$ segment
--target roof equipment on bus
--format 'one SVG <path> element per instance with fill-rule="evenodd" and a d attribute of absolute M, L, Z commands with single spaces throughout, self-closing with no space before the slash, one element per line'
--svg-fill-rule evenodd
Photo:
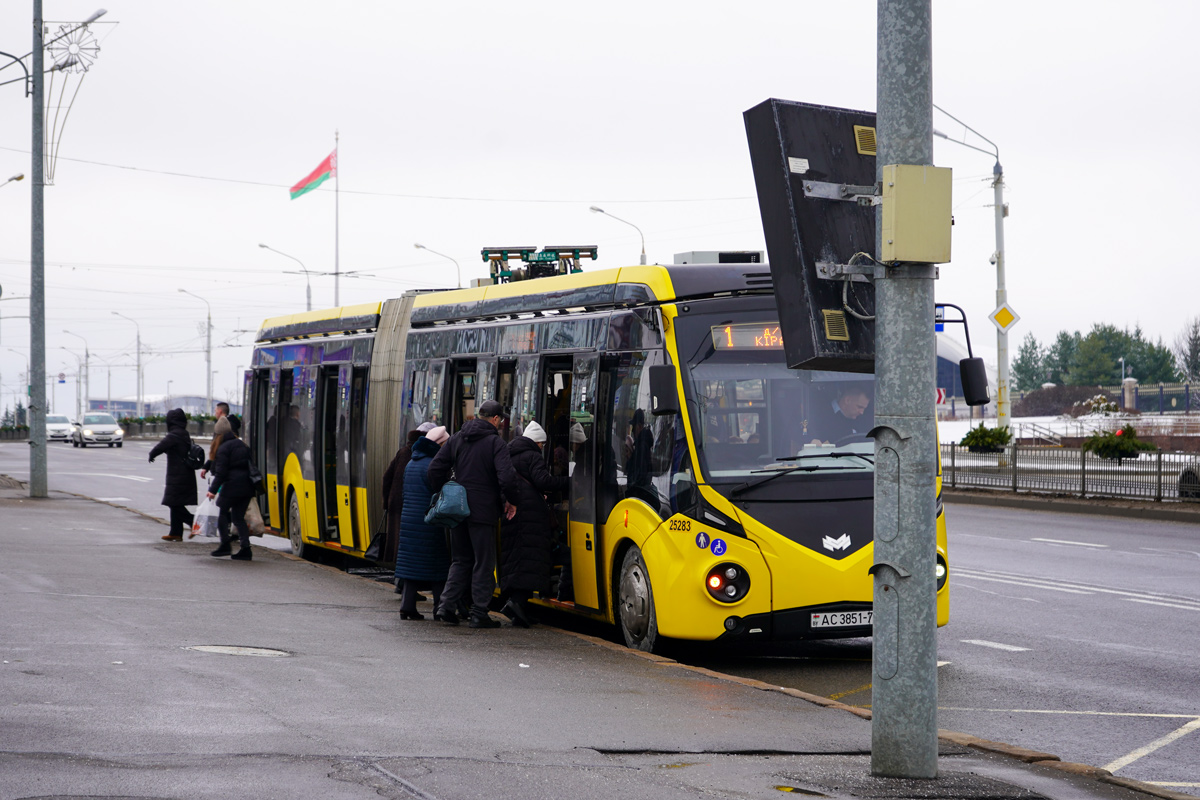
<path fill-rule="evenodd" d="M 580 263 L 584 258 L 596 260 L 598 251 L 597 245 L 581 246 L 545 246 L 540 251 L 535 247 L 485 247 L 481 249 L 482 260 L 488 262 L 493 284 L 498 284 L 521 280 L 541 278 L 583 272 Z M 522 267 L 514 267 L 508 262 L 519 259 L 524 263 Z"/>

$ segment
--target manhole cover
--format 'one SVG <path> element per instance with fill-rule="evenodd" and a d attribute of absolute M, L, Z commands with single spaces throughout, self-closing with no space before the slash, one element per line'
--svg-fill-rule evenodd
<path fill-rule="evenodd" d="M 197 651 L 230 655 L 262 657 L 286 657 L 292 654 L 282 650 L 256 647 L 217 645 L 198 645 L 184 648 Z"/>

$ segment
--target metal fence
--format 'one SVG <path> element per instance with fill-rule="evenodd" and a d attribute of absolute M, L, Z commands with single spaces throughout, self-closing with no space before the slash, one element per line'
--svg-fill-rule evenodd
<path fill-rule="evenodd" d="M 954 488 L 972 488 L 1093 497 L 1129 498 L 1142 500 L 1200 502 L 1200 454 L 1156 451 L 1141 454 L 1139 458 L 1116 460 L 1101 458 L 1078 449 L 1010 445 L 996 452 L 973 452 L 958 443 L 941 445 L 943 486 Z"/>

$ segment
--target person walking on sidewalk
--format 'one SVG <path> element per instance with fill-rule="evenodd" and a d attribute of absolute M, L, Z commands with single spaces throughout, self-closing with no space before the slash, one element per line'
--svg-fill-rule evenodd
<path fill-rule="evenodd" d="M 213 437 L 208 454 L 208 459 L 200 472 L 200 476 L 203 480 L 208 472 L 212 471 L 218 447 L 225 434 L 231 430 L 229 418 L 229 405 L 225 402 L 220 402 L 216 404 L 214 416 L 215 417 Z"/>
<path fill-rule="evenodd" d="M 249 447 L 237 437 L 241 427 L 240 420 L 235 417 L 229 417 L 231 430 L 223 436 L 217 451 L 213 472 L 213 482 L 206 496 L 210 499 L 216 498 L 219 510 L 218 527 L 221 545 L 210 554 L 215 557 L 231 555 L 232 560 L 252 560 L 249 527 L 245 519 L 248 506 L 255 496 L 255 488 L 250 478 L 251 451 Z M 230 522 L 238 529 L 240 544 L 239 552 L 231 554 Z"/>
<path fill-rule="evenodd" d="M 434 608 L 438 609 L 450 566 L 450 554 L 447 546 L 444 528 L 429 525 L 424 520 L 432 495 L 427 479 L 430 464 L 449 437 L 444 426 L 432 427 L 422 438 L 415 439 L 403 477 L 403 498 L 395 570 L 395 576 L 402 586 L 400 615 L 402 620 L 419 620 L 425 618 L 416 610 L 417 592 L 420 584 L 430 584 L 432 591 Z"/>
<path fill-rule="evenodd" d="M 454 472 L 454 480 L 465 488 L 470 512 L 468 519 L 451 531 L 451 568 L 435 618 L 449 625 L 458 625 L 457 605 L 470 593 L 469 625 L 473 628 L 495 628 L 500 624 L 488 615 L 488 606 L 495 588 L 496 528 L 502 513 L 511 518 L 516 509 L 503 499 L 517 496 L 520 481 L 509 457 L 508 449 L 497 431 L 502 421 L 503 406 L 495 400 L 487 400 L 480 405 L 477 417 L 469 420 L 441 449 L 431 462 L 428 472 L 429 487 L 434 492 L 440 491 Z"/>
<path fill-rule="evenodd" d="M 522 481 L 513 502 L 517 511 L 512 518 L 501 523 L 500 599 L 504 604 L 501 610 L 516 626 L 529 627 L 530 623 L 526 603 L 534 591 L 547 593 L 553 565 L 554 528 L 551 511 L 544 496 L 551 492 L 564 492 L 568 487 L 568 477 L 552 477 L 546 465 L 543 451 L 547 438 L 545 431 L 534 421 L 509 446 L 509 454 L 514 468 Z"/>
<path fill-rule="evenodd" d="M 168 534 L 161 537 L 165 541 L 182 541 L 184 528 L 190 530 L 194 517 L 185 506 L 197 504 L 196 476 L 194 470 L 185 463 L 192 443 L 187 430 L 187 416 L 180 407 L 166 413 L 167 434 L 149 452 L 149 462 L 153 463 L 157 456 L 167 454 L 167 466 L 164 493 L 161 503 L 170 509 L 170 526 Z"/>

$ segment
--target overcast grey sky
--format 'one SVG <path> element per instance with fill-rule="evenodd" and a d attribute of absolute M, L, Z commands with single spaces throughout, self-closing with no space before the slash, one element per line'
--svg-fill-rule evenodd
<path fill-rule="evenodd" d="M 478 252 L 485 245 L 599 244 L 599 268 L 638 263 L 636 231 L 587 209 L 595 203 L 643 228 L 649 260 L 664 263 L 687 250 L 764 248 L 741 112 L 770 97 L 873 110 L 875 106 L 875 6 L 874 2 L 609 3 L 213 2 L 186 4 L 144 0 L 44 0 L 47 21 L 83 20 L 103 1 L 109 13 L 94 28 L 102 50 L 76 95 L 62 138 L 54 185 L 46 190 L 47 371 L 72 373 L 83 335 L 94 358 L 92 395 L 103 397 L 108 360 L 114 397 L 134 394 L 134 326 L 111 310 L 137 318 L 146 348 L 146 393 L 204 393 L 203 302 L 177 291 L 184 287 L 212 302 L 217 394 L 233 391 L 262 318 L 304 309 L 305 283 L 292 261 L 258 247 L 260 241 L 298 258 L 312 271 L 333 270 L 334 183 L 293 201 L 286 190 L 328 155 L 340 130 L 340 266 L 375 276 L 341 280 L 342 304 L 384 299 L 409 288 L 454 284 L 454 264 L 412 247 L 417 241 L 459 260 L 465 280 L 487 274 Z M 1184 154 L 1197 128 L 1195 32 L 1200 26 L 1200 4 L 1192 2 L 978 2 L 934 0 L 934 101 L 999 144 L 1011 208 L 1006 230 L 1009 302 L 1022 317 L 1010 338 L 1013 351 L 1030 330 L 1041 339 L 1103 321 L 1171 340 L 1200 305 L 1185 231 L 1195 230 L 1200 204 Z M 994 361 L 995 268 L 989 156 L 938 140 L 936 162 L 955 169 L 953 263 L 943 266 L 936 296 L 968 310 L 978 351 Z M 29 181 L 0 186 L 0 281 L 5 299 L 29 295 Z M 0 179 L 29 170 L 30 104 L 16 84 L 0 88 Z M 11 405 L 28 349 L 27 302 L 0 300 L 0 408 Z M 22 55 L 31 48 L 30 1 L 0 3 L 0 50 Z M 333 305 L 332 278 L 313 276 L 314 307 Z M 73 410 L 74 384 L 57 387 L 58 411 Z M 935 126 L 953 135 L 961 130 L 936 113 Z"/>

